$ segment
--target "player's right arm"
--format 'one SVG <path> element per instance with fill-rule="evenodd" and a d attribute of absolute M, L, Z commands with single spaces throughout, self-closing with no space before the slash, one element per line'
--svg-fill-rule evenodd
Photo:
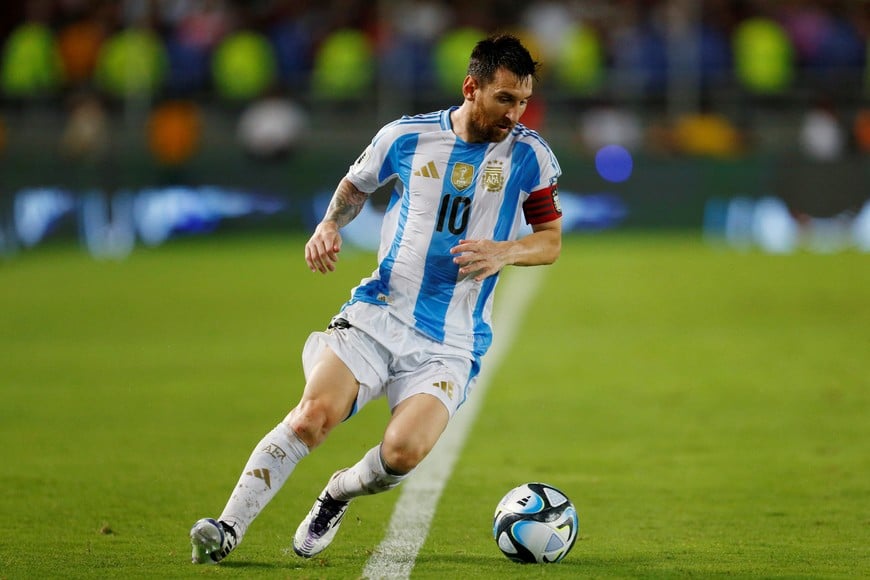
<path fill-rule="evenodd" d="M 335 264 L 338 259 L 338 254 L 341 248 L 342 240 L 339 230 L 350 222 L 360 213 L 368 195 L 358 189 L 346 176 L 341 180 L 331 200 L 324 217 L 305 246 L 305 258 L 309 269 L 313 272 L 319 271 L 324 274 L 335 270 Z"/>
<path fill-rule="evenodd" d="M 347 174 L 338 185 L 329 205 L 325 216 L 306 245 L 305 251 L 306 261 L 311 271 L 325 273 L 334 271 L 342 241 L 339 231 L 359 214 L 370 193 L 364 191 L 373 192 L 387 181 L 393 178 L 395 171 L 391 164 L 393 158 L 389 154 L 394 146 L 399 125 L 395 122 L 383 127 L 363 152 L 350 167 Z"/>

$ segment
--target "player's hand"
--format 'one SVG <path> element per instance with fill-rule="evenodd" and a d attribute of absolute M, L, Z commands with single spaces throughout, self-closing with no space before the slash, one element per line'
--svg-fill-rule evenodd
<path fill-rule="evenodd" d="M 342 239 L 337 224 L 332 221 L 322 221 L 317 227 L 305 247 L 305 257 L 307 265 L 312 272 L 328 273 L 334 271 L 342 243 Z"/>
<path fill-rule="evenodd" d="M 490 240 L 460 240 L 458 244 L 449 251 L 454 257 L 453 262 L 460 266 L 459 273 L 460 277 L 470 277 L 479 282 L 501 270 L 507 263 L 507 256 L 504 250 L 504 244 Z"/>

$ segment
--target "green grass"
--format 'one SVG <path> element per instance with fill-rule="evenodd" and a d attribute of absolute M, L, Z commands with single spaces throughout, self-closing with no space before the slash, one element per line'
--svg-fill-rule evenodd
<path fill-rule="evenodd" d="M 870 258 L 860 254 L 774 256 L 717 251 L 689 235 L 605 235 L 568 238 L 560 261 L 549 270 L 517 340 L 492 384 L 414 568 L 414 578 L 645 577 L 858 577 L 870 575 Z M 0 264 L 0 510 L 0 578 L 194 578 L 198 577 L 355 578 L 384 534 L 398 491 L 356 501 L 337 540 L 321 557 L 306 561 L 285 553 L 294 529 L 333 469 L 353 462 L 378 440 L 388 413 L 379 402 L 336 430 L 330 440 L 303 462 L 230 559 L 216 568 L 189 565 L 188 528 L 199 517 L 218 514 L 255 442 L 283 416 L 302 390 L 300 351 L 309 331 L 323 327 L 357 281 L 374 267 L 371 254 L 347 252 L 333 276 L 313 275 L 304 268 L 301 238 L 188 240 L 136 253 L 124 263 L 95 262 L 73 247 L 44 248 Z M 549 566 L 517 566 L 499 554 L 490 534 L 492 512 L 501 495 L 519 482 L 543 480 L 564 489 L 578 505 L 582 536 L 564 562 Z"/>

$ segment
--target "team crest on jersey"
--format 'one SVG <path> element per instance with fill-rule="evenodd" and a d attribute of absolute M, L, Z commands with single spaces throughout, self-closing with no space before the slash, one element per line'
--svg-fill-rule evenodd
<path fill-rule="evenodd" d="M 457 162 L 454 166 L 451 175 L 451 183 L 459 191 L 466 189 L 473 183 L 474 175 L 474 166 L 461 162 Z"/>
<path fill-rule="evenodd" d="M 505 182 L 505 178 L 503 174 L 503 161 L 494 160 L 487 163 L 483 173 L 483 181 L 487 192 L 497 192 L 501 190 Z"/>

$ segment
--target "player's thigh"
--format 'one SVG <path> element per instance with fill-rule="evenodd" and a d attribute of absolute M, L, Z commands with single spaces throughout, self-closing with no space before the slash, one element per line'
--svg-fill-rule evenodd
<path fill-rule="evenodd" d="M 351 371 L 342 359 L 328 346 L 324 346 L 318 356 L 316 361 L 308 374 L 308 378 L 299 403 L 294 411 L 316 415 L 315 419 L 320 419 L 325 423 L 324 427 L 331 428 L 343 420 L 350 414 L 356 400 L 359 389 L 359 384 Z M 299 414 L 291 412 L 291 418 Z"/>
<path fill-rule="evenodd" d="M 450 414 L 442 402 L 435 396 L 425 393 L 418 393 L 405 399 L 395 407 L 384 434 L 382 452 L 385 462 L 391 467 L 401 472 L 410 471 L 425 458 L 437 442 L 450 420 Z"/>

